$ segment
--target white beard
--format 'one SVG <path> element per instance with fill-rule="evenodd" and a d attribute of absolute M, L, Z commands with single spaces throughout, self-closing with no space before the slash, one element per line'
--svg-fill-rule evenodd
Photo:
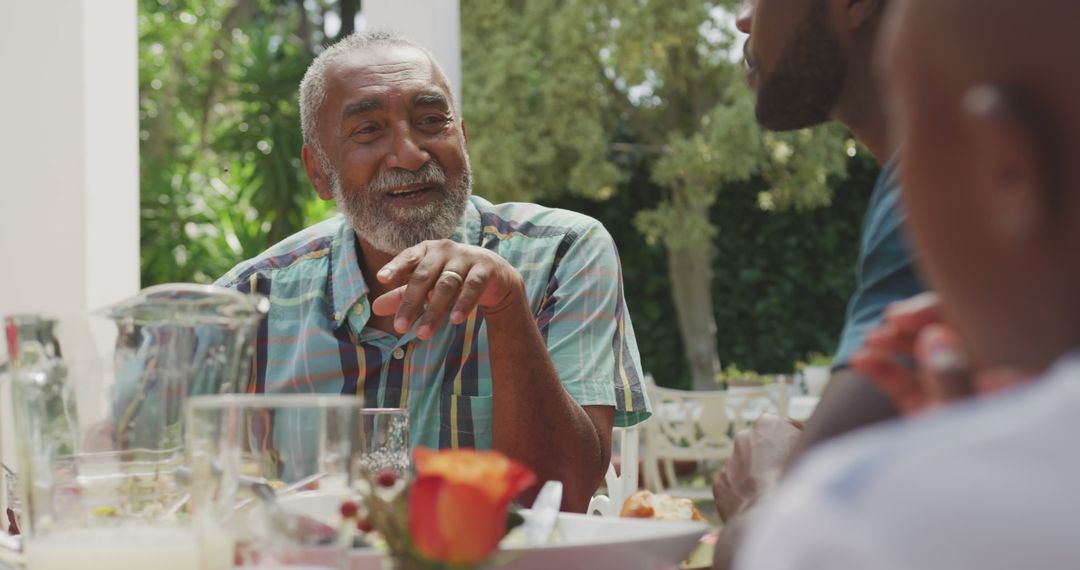
<path fill-rule="evenodd" d="M 459 224 L 471 193 L 471 167 L 466 154 L 465 169 L 455 180 L 447 180 L 445 170 L 433 159 L 416 171 L 397 169 L 385 171 L 365 187 L 351 189 L 346 192 L 336 171 L 327 164 L 324 168 L 338 209 L 343 213 L 358 236 L 380 252 L 396 255 L 405 249 L 424 241 L 450 238 Z M 435 187 L 438 194 L 431 203 L 409 209 L 391 208 L 387 203 L 386 192 L 411 184 L 423 184 Z"/>

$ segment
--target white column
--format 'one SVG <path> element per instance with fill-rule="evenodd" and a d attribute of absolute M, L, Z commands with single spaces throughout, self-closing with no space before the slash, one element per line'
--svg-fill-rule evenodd
<path fill-rule="evenodd" d="M 456 100 L 461 102 L 461 56 L 459 0 L 365 0 L 361 3 L 366 29 L 378 28 L 397 31 L 430 50 L 446 73 L 450 81 Z"/>
<path fill-rule="evenodd" d="M 52 0 L 5 3 L 0 23 L 0 75 L 6 79 L 0 97 L 0 259 L 0 315 L 21 312 L 45 312 L 59 315 L 85 312 L 133 294 L 139 288 L 137 7 L 135 0 Z M 12 459 L 9 391 L 5 385 L 0 392 L 0 428 L 3 461 L 9 465 Z M 6 360 L 6 342 L 0 344 L 0 360 Z"/>

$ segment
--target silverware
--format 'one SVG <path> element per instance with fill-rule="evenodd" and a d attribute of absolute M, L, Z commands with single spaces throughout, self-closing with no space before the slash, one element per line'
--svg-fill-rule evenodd
<path fill-rule="evenodd" d="M 301 543 L 310 544 L 325 544 L 338 539 L 338 529 L 308 516 L 288 512 L 282 508 L 278 500 L 281 497 L 302 489 L 311 483 L 325 477 L 327 473 L 318 473 L 296 481 L 277 492 L 264 477 L 237 476 L 237 482 L 251 493 L 265 510 L 269 522 L 274 532 Z M 176 477 L 179 482 L 189 485 L 193 483 L 190 469 L 185 467 L 176 468 Z M 178 504 L 173 506 L 169 511 L 176 512 L 191 497 L 188 493 Z M 238 511 L 249 505 L 251 500 L 239 502 L 235 507 Z"/>

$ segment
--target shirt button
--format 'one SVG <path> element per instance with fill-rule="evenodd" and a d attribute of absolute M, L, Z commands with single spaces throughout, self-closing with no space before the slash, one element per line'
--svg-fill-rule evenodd
<path fill-rule="evenodd" d="M 393 350 L 392 355 L 393 358 L 398 360 L 402 359 L 405 355 L 405 351 L 402 347 L 398 347 Z"/>

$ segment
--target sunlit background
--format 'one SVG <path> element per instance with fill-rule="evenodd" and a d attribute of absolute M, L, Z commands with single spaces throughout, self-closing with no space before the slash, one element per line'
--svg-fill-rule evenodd
<path fill-rule="evenodd" d="M 334 214 L 333 205 L 317 199 L 300 166 L 297 86 L 310 60 L 328 43 L 372 23 L 418 31 L 420 42 L 442 41 L 436 53 L 458 81 L 478 194 L 495 201 L 522 200 L 577 210 L 601 219 L 619 244 L 630 308 L 646 369 L 664 386 L 708 388 L 722 367 L 789 373 L 798 361 L 833 351 L 852 284 L 860 221 L 877 166 L 838 126 L 782 135 L 764 133 L 755 125 L 740 59 L 742 41 L 732 26 L 733 1 L 305 0 L 135 0 L 137 15 L 126 12 L 131 3 L 64 0 L 51 5 L 20 1 L 0 33 L 6 76 L 33 78 L 4 93 L 4 133 L 0 154 L 10 178 L 0 195 L 0 235 L 14 262 L 0 283 L 0 310 L 85 309 L 111 300 L 101 278 L 127 289 L 174 281 L 207 282 L 300 228 Z M 118 158 L 129 149 L 139 157 L 137 178 Z M 47 35 L 31 29 L 48 21 L 54 26 Z M 124 72 L 137 61 L 137 84 Z"/>

